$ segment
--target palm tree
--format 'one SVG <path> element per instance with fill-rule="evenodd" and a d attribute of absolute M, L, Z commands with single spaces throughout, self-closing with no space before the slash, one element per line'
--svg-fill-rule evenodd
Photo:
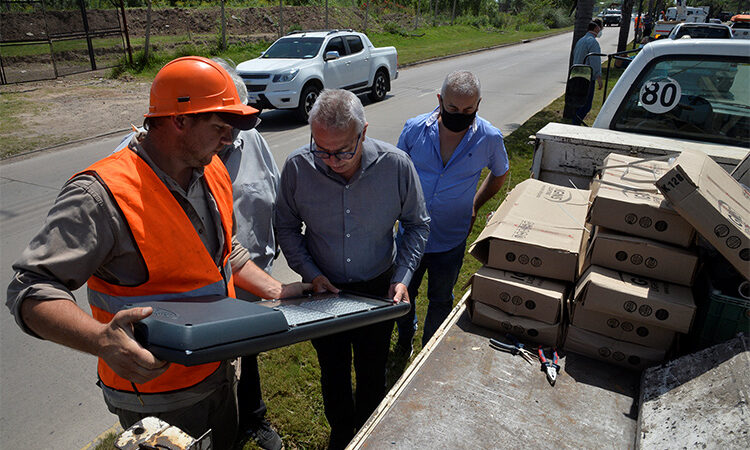
<path fill-rule="evenodd" d="M 628 37 L 631 24 L 631 18 L 634 0 L 623 0 L 621 8 L 621 16 L 619 33 L 617 49 L 618 52 L 626 50 Z"/>

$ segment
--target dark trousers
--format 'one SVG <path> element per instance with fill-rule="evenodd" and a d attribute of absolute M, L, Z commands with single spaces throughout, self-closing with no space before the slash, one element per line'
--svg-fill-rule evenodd
<path fill-rule="evenodd" d="M 331 428 L 329 449 L 343 449 L 354 436 L 357 429 L 362 426 L 384 397 L 386 380 L 385 373 L 393 324 L 391 320 L 312 340 L 313 345 L 317 353 L 321 372 L 321 383 L 325 414 Z M 392 269 L 374 279 L 364 282 L 345 284 L 336 284 L 338 288 L 361 293 L 387 297 Z M 353 397 L 351 374 L 352 352 L 356 379 L 356 392 Z"/>
<path fill-rule="evenodd" d="M 585 105 L 579 108 L 575 112 L 575 116 L 572 121 L 572 125 L 580 125 L 588 114 L 592 107 L 596 81 L 595 79 L 592 79 L 590 84 L 589 91 Z"/>
<path fill-rule="evenodd" d="M 417 326 L 416 306 L 418 291 L 425 273 L 428 273 L 428 282 L 427 297 L 429 302 L 424 324 L 422 343 L 423 348 L 451 312 L 453 305 L 453 289 L 457 281 L 463 261 L 465 250 L 465 242 L 450 250 L 443 252 L 424 253 L 420 263 L 412 278 L 408 288 L 411 305 L 410 311 L 405 315 L 397 319 L 400 342 L 411 341 Z"/>
<path fill-rule="evenodd" d="M 251 428 L 257 427 L 265 417 L 267 409 L 262 397 L 259 371 L 258 366 L 257 355 L 250 355 L 241 357 L 241 373 L 239 382 L 237 388 L 237 396 L 239 412 L 239 429 L 244 430 Z"/>
<path fill-rule="evenodd" d="M 194 438 L 200 437 L 210 428 L 212 432 L 213 450 L 219 450 L 232 449 L 237 431 L 237 406 L 233 389 L 229 381 L 226 381 L 213 393 L 196 404 L 180 409 L 159 413 L 141 413 L 110 407 L 110 411 L 118 416 L 121 425 L 125 430 L 147 416 L 154 416 L 170 424 L 179 428 Z"/>

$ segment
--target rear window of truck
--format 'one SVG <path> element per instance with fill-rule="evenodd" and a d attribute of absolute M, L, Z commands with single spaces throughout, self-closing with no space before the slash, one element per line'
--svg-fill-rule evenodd
<path fill-rule="evenodd" d="M 612 128 L 616 130 L 710 142 L 750 148 L 750 58 L 738 56 L 731 58 L 716 59 L 677 57 L 671 57 L 653 61 L 631 87 L 623 103 L 614 116 Z"/>

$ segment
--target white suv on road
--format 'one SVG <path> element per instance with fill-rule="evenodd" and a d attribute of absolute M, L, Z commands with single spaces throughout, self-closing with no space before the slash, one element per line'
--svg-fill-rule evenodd
<path fill-rule="evenodd" d="M 321 31 L 298 31 L 290 33 L 274 42 L 260 57 L 240 63 L 237 67 L 237 71 L 244 81 L 248 91 L 248 103 L 259 109 L 293 109 L 300 120 L 305 121 L 320 91 L 325 88 L 343 88 L 359 94 L 368 93 L 371 100 L 381 101 L 390 89 L 390 81 L 397 78 L 397 53 L 395 47 L 376 48 L 364 34 L 348 30 L 325 30 Z"/>

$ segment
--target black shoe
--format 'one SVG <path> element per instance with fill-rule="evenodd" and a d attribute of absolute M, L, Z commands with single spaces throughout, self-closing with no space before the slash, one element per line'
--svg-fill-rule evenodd
<path fill-rule="evenodd" d="M 268 450 L 281 450 L 283 447 L 282 441 L 280 437 L 267 420 L 263 419 L 258 423 L 248 427 L 245 431 L 245 434 L 250 437 L 262 448 Z"/>

